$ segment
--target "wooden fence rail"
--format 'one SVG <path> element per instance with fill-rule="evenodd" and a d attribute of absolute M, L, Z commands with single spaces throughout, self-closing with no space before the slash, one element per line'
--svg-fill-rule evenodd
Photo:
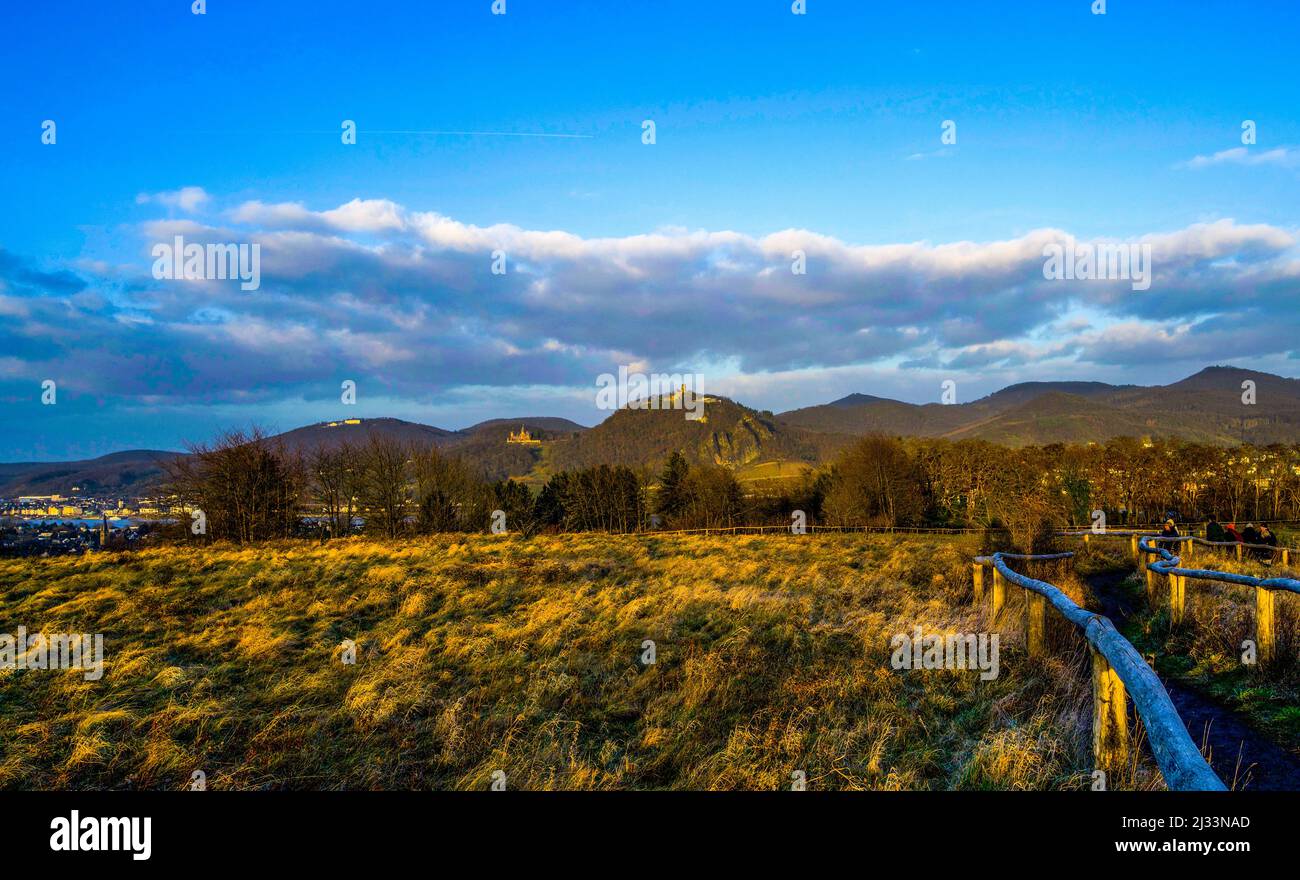
<path fill-rule="evenodd" d="M 965 535 L 1004 534 L 1008 530 L 1004 527 L 928 527 L 808 524 L 803 527 L 806 533 L 824 532 L 837 533 Z M 664 529 L 648 528 L 637 530 L 635 534 L 658 536 L 690 534 L 744 534 L 795 533 L 790 524 L 772 524 L 719 526 L 687 529 Z M 1103 532 L 1094 532 L 1082 529 L 1068 529 L 1057 533 L 1066 536 L 1082 537 L 1086 540 L 1095 535 L 1124 536 L 1139 536 L 1153 534 L 1153 530 L 1142 525 L 1126 529 L 1108 529 Z M 1244 545 L 1233 542 L 1210 542 L 1198 537 L 1196 543 L 1207 546 L 1235 546 L 1249 549 L 1270 550 L 1282 553 L 1300 552 L 1294 549 L 1275 547 L 1271 545 Z"/>
<path fill-rule="evenodd" d="M 1161 542 L 1180 542 L 1187 548 L 1187 556 L 1190 560 L 1194 554 L 1194 547 L 1219 548 L 1223 549 L 1234 548 L 1237 561 L 1243 561 L 1245 551 L 1257 551 L 1258 555 L 1268 554 L 1279 559 L 1282 565 L 1289 565 L 1292 554 L 1300 551 L 1294 548 L 1263 544 L 1250 544 L 1234 541 L 1212 542 L 1197 536 L 1185 535 L 1174 538 L 1161 537 L 1159 533 L 1151 530 L 1121 530 L 1108 529 L 1098 532 L 1083 530 L 1065 530 L 1057 534 L 1072 537 L 1082 537 L 1086 545 L 1094 537 L 1129 537 L 1134 560 L 1141 561 L 1138 542 L 1141 537 L 1149 536 Z"/>
<path fill-rule="evenodd" d="M 1043 651 L 1043 615 L 1046 602 L 1081 631 L 1091 650 L 1094 699 L 1093 724 L 1094 765 L 1109 772 L 1126 765 L 1132 744 L 1127 728 L 1126 696 L 1131 698 L 1145 727 L 1154 757 L 1169 789 L 1220 791 L 1227 789 L 1199 752 L 1158 677 L 1106 616 L 1082 609 L 1055 585 L 1017 573 L 1007 565 L 1007 559 L 1044 560 L 1071 558 L 1073 553 L 1030 555 L 996 553 L 975 559 L 976 602 L 982 599 L 985 565 L 993 569 L 994 620 L 1005 603 L 1005 585 L 1009 583 L 1025 590 L 1029 616 L 1029 644 L 1031 653 Z"/>
<path fill-rule="evenodd" d="M 1167 580 L 1171 621 L 1175 624 L 1181 623 L 1185 615 L 1186 585 L 1188 578 L 1197 581 L 1214 581 L 1253 587 L 1255 603 L 1255 641 L 1260 665 L 1266 665 L 1274 661 L 1276 650 L 1276 628 L 1275 595 L 1278 591 L 1300 594 L 1300 580 L 1285 577 L 1261 578 L 1231 572 L 1180 567 L 1183 559 L 1164 547 L 1152 545 L 1153 539 L 1159 543 L 1180 543 L 1191 546 L 1202 539 L 1175 539 L 1146 536 L 1140 539 L 1139 548 L 1145 557 L 1156 556 L 1154 561 L 1142 560 L 1146 572 L 1148 597 L 1152 604 L 1157 604 L 1161 577 Z"/>
<path fill-rule="evenodd" d="M 957 528 L 848 525 L 829 525 L 807 524 L 801 527 L 805 533 L 825 532 L 832 533 L 968 535 L 990 533 L 1004 534 L 1006 529 Z M 721 526 L 686 529 L 644 529 L 634 533 L 646 536 L 660 536 L 698 534 L 760 534 L 775 533 L 798 534 L 792 524 L 780 524 Z"/>

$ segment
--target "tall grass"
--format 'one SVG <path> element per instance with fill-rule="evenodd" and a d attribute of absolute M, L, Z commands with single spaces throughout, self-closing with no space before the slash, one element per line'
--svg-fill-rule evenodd
<path fill-rule="evenodd" d="M 354 539 L 323 545 L 287 542 L 250 547 L 163 548 L 122 555 L 0 560 L 0 631 L 102 632 L 106 641 L 105 675 L 96 683 L 74 671 L 0 670 L 0 788 L 184 788 L 198 769 L 215 789 L 486 789 L 499 769 L 512 789 L 783 789 L 802 770 L 811 789 L 1082 788 L 1088 784 L 1087 687 L 1071 652 L 1031 662 L 1013 635 L 1003 638 L 999 679 L 983 682 L 975 671 L 897 671 L 890 667 L 890 636 L 921 626 L 928 632 L 978 632 L 988 627 L 971 603 L 970 546 L 957 539 L 856 535 L 703 537 L 586 535 L 555 537 L 448 536 L 391 543 Z M 342 663 L 344 639 L 356 643 L 356 664 Z M 655 663 L 642 664 L 644 641 L 655 642 Z"/>

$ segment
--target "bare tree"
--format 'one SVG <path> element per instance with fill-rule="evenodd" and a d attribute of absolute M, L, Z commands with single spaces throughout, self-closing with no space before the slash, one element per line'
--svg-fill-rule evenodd
<path fill-rule="evenodd" d="M 170 492 L 178 497 L 185 507 L 200 514 L 194 521 L 202 524 L 201 534 L 212 540 L 228 540 L 241 543 L 290 536 L 296 529 L 299 521 L 304 484 L 304 468 L 300 457 L 287 451 L 278 442 L 268 438 L 261 429 L 253 428 L 249 432 L 229 431 L 210 444 L 192 445 L 188 456 L 180 456 L 163 463 Z"/>
<path fill-rule="evenodd" d="M 408 479 L 409 451 L 404 443 L 372 432 L 360 450 L 357 470 L 357 496 L 365 518 L 367 531 L 391 538 L 398 537 L 405 529 L 409 494 Z"/>
<path fill-rule="evenodd" d="M 826 515 L 834 522 L 845 524 L 870 524 L 896 526 L 918 522 L 925 510 L 925 498 L 922 490 L 924 478 L 903 447 L 897 440 L 879 436 L 865 437 L 846 450 L 836 463 L 833 484 L 825 502 Z"/>
<path fill-rule="evenodd" d="M 683 480 L 679 490 L 681 498 L 680 511 L 675 522 L 686 528 L 717 528 L 739 524 L 744 505 L 744 498 L 742 489 L 732 472 L 723 467 L 715 465 L 704 465 L 690 470 Z"/>
<path fill-rule="evenodd" d="M 333 446 L 321 444 L 312 451 L 308 459 L 314 501 L 324 510 L 330 534 L 334 536 L 344 536 L 350 534 L 355 513 L 357 496 L 360 488 L 361 468 L 361 455 L 359 450 L 351 444 L 346 442 Z"/>
<path fill-rule="evenodd" d="M 461 459 L 445 455 L 432 445 L 412 453 L 411 459 L 414 489 L 416 527 L 421 533 L 484 529 L 488 524 L 488 488 Z"/>

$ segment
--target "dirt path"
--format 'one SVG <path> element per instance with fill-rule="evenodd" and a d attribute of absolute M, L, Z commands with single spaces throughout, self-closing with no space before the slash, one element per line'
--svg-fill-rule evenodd
<path fill-rule="evenodd" d="M 1224 782 L 1237 790 L 1260 791 L 1276 790 L 1300 791 L 1300 760 L 1250 726 L 1231 710 L 1222 706 L 1181 683 L 1162 678 L 1165 688 L 1193 740 L 1199 746 L 1210 745 L 1210 764 Z M 1132 598 L 1120 587 L 1130 574 L 1124 570 L 1090 576 L 1087 581 L 1102 605 L 1102 610 L 1120 630 L 1132 610 Z"/>

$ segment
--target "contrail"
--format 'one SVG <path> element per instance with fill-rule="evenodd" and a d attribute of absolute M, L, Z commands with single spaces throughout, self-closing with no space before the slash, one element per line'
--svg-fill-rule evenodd
<path fill-rule="evenodd" d="M 593 135 L 560 133 L 518 132 L 450 130 L 379 130 L 359 129 L 358 133 L 371 134 L 401 134 L 424 135 L 445 135 L 527 137 L 583 139 L 591 139 Z"/>
<path fill-rule="evenodd" d="M 459 130 L 385 130 L 357 129 L 357 134 L 379 135 L 473 136 L 553 138 L 562 139 L 593 139 L 594 135 L 564 133 Z M 209 135 L 336 135 L 340 132 L 332 130 L 267 130 L 245 131 L 220 130 L 214 131 L 179 131 L 180 134 Z"/>

